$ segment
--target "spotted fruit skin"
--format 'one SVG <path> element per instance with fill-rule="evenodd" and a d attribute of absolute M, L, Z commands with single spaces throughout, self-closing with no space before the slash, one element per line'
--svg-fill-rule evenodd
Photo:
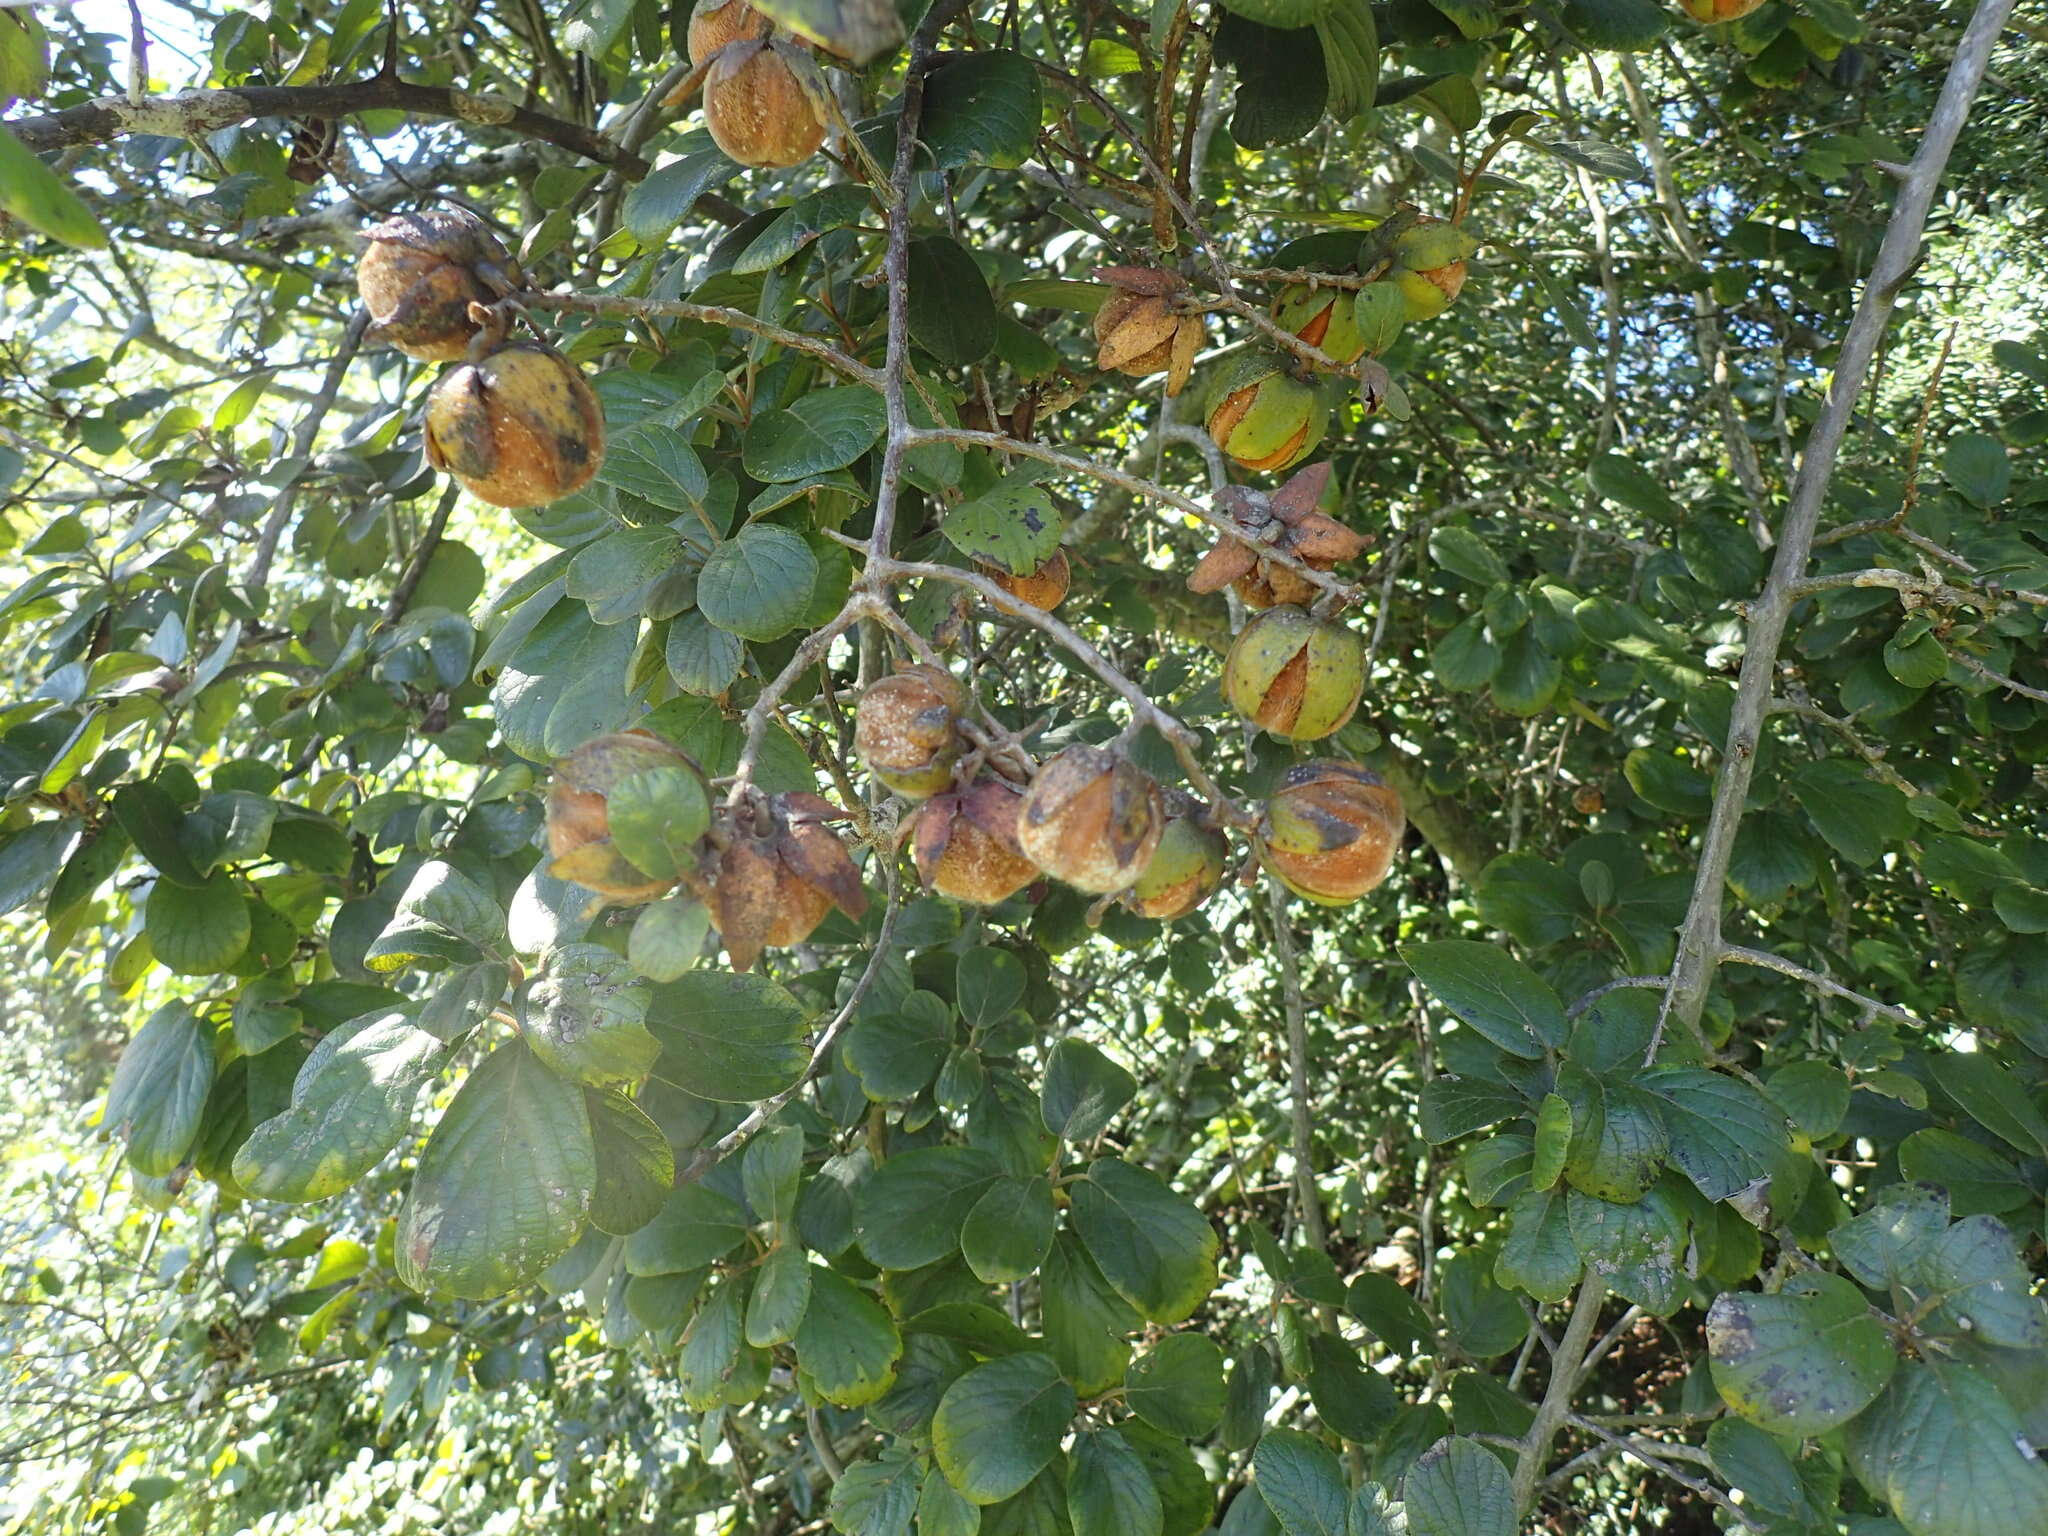
<path fill-rule="evenodd" d="M 1046 873 L 1086 893 L 1109 894 L 1124 891 L 1143 873 L 1159 842 L 1167 818 L 1159 785 L 1125 758 L 1094 746 L 1078 745 L 1063 750 L 1040 767 L 1020 811 L 1017 837 L 1022 852 Z"/>
<path fill-rule="evenodd" d="M 753 40 L 767 36 L 771 27 L 769 19 L 743 0 L 697 0 L 688 25 L 686 42 L 689 59 L 693 65 L 703 65 L 722 48 L 734 42 Z"/>
<path fill-rule="evenodd" d="M 1190 815 L 1176 815 L 1169 820 L 1151 859 L 1123 899 L 1128 909 L 1143 917 L 1170 922 L 1191 914 L 1217 892 L 1225 878 L 1229 843 L 1220 829 L 1201 825 Z"/>
<path fill-rule="evenodd" d="M 964 790 L 936 797 L 919 808 L 910 830 L 913 859 L 926 886 L 951 899 L 978 906 L 997 905 L 1039 879 L 1041 869 L 1023 854 L 1017 838 L 1018 816 L 1022 806 L 1022 792 L 994 775 L 984 775 Z"/>
<path fill-rule="evenodd" d="M 674 887 L 675 881 L 654 879 L 627 860 L 611 841 L 607 797 L 612 789 L 639 774 L 658 769 L 681 768 L 703 781 L 702 770 L 692 757 L 646 731 L 627 731 L 597 737 L 554 762 L 546 807 L 546 828 L 550 858 L 547 873 L 596 892 L 617 906 L 639 905 L 656 899 Z"/>
<path fill-rule="evenodd" d="M 1376 773 L 1359 765 L 1335 760 L 1317 760 L 1290 768 L 1264 807 L 1252 841 L 1262 864 L 1293 893 L 1323 905 L 1342 905 L 1358 899 L 1387 878 L 1405 831 L 1405 814 L 1397 793 Z"/>
<path fill-rule="evenodd" d="M 413 358 L 428 361 L 461 360 L 481 327 L 469 317 L 470 304 L 488 304 L 525 283 L 518 264 L 486 224 L 463 209 L 403 212 L 365 230 L 368 246 L 356 269 L 359 291 L 377 336 Z"/>
<path fill-rule="evenodd" d="M 948 788 L 963 745 L 955 729 L 958 713 L 966 703 L 965 691 L 951 675 L 938 668 L 923 665 L 906 668 L 869 686 L 857 704 L 854 742 L 855 752 L 880 782 L 903 797 L 918 801 Z"/>
<path fill-rule="evenodd" d="M 790 946 L 805 941 L 834 906 L 856 919 L 867 910 L 868 896 L 843 842 L 824 822 L 844 814 L 821 797 L 805 792 L 786 792 L 745 804 L 729 824 L 707 903 L 735 971 L 752 970 L 765 948 Z"/>
<path fill-rule="evenodd" d="M 604 417 L 598 400 L 576 365 L 549 347 L 533 342 L 514 342 L 449 371 L 434 385 L 424 414 L 428 462 L 454 475 L 471 495 L 495 505 L 514 508 L 543 505 L 587 485 L 602 463 L 605 449 Z"/>
<path fill-rule="evenodd" d="M 733 43 L 721 51 L 703 81 L 705 123 L 719 149 L 738 163 L 756 168 L 785 169 L 805 162 L 824 144 L 826 125 L 802 71 L 815 72 L 808 59 L 791 44 L 758 40 Z"/>
<path fill-rule="evenodd" d="M 1049 612 L 1059 607 L 1071 588 L 1071 565 L 1065 550 L 1060 549 L 1025 576 L 1018 576 L 998 566 L 984 565 L 983 570 L 998 587 L 1028 605 Z"/>
<path fill-rule="evenodd" d="M 1366 351 L 1366 339 L 1354 317 L 1355 301 L 1350 290 L 1295 284 L 1283 289 L 1276 298 L 1272 313 L 1276 323 L 1336 362 L 1347 364 L 1355 361 Z"/>
<path fill-rule="evenodd" d="M 1364 644 L 1357 632 L 1338 621 L 1321 619 L 1296 606 L 1274 606 L 1258 614 L 1242 629 L 1224 663 L 1223 682 L 1224 697 L 1241 715 L 1276 735 L 1308 742 L 1332 735 L 1352 717 L 1362 696 L 1366 670 Z"/>

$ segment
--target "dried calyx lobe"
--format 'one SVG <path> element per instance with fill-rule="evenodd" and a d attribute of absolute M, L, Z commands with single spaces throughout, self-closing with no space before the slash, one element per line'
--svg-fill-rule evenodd
<path fill-rule="evenodd" d="M 1216 510 L 1230 517 L 1244 537 L 1224 537 L 1200 561 L 1186 583 L 1191 591 L 1208 594 L 1232 586 L 1251 608 L 1266 608 L 1281 604 L 1307 605 L 1321 592 L 1307 576 L 1270 558 L 1266 551 L 1286 551 L 1312 570 L 1327 571 L 1365 551 L 1368 541 L 1318 508 L 1332 480 L 1328 461 L 1301 469 L 1270 496 L 1249 487 L 1230 486 L 1216 495 Z"/>
<path fill-rule="evenodd" d="M 706 899 L 736 972 L 752 969 L 764 948 L 797 944 L 807 939 L 835 904 L 851 919 L 867 910 L 867 893 L 842 841 L 825 823 L 846 815 L 821 797 L 801 791 L 747 798 L 733 812 Z"/>
<path fill-rule="evenodd" d="M 364 232 L 369 245 L 358 266 L 358 287 L 373 325 L 372 335 L 423 361 L 460 361 L 482 327 L 470 314 L 471 305 L 487 305 L 525 286 L 521 268 L 495 234 L 480 220 L 461 208 L 399 213 Z"/>

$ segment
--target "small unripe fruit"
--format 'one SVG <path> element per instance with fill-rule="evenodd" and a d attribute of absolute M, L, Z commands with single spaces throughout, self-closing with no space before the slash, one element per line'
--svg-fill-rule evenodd
<path fill-rule="evenodd" d="M 1343 905 L 1370 891 L 1386 877 L 1405 831 L 1405 815 L 1397 794 L 1378 774 L 1353 763 L 1321 759 L 1290 768 L 1264 808 L 1252 840 L 1262 863 L 1292 892 L 1323 905 Z"/>
<path fill-rule="evenodd" d="M 546 827 L 550 857 L 547 874 L 599 893 L 616 905 L 639 905 L 659 898 L 676 884 L 674 878 L 659 879 L 634 865 L 612 842 L 608 798 L 615 789 L 641 774 L 676 769 L 693 777 L 708 799 L 709 790 L 698 765 L 689 755 L 645 731 L 626 731 L 597 737 L 554 762 L 546 809 Z"/>
<path fill-rule="evenodd" d="M 1245 468 L 1276 471 L 1297 463 L 1317 446 L 1327 425 L 1328 407 L 1318 389 L 1287 374 L 1277 361 L 1259 356 L 1240 356 L 1218 378 L 1210 393 L 1205 418 L 1208 434 L 1226 454 Z"/>
<path fill-rule="evenodd" d="M 771 21 L 743 0 L 698 0 L 688 24 L 686 39 L 688 55 L 692 65 L 703 65 L 720 49 L 731 43 L 765 37 L 770 29 Z"/>
<path fill-rule="evenodd" d="M 854 748 L 865 765 L 887 787 L 908 799 L 922 799 L 948 788 L 963 746 L 955 728 L 958 713 L 966 704 L 966 692 L 952 676 L 938 667 L 912 666 L 874 683 L 863 693 L 856 710 Z"/>
<path fill-rule="evenodd" d="M 1442 313 L 1461 291 L 1467 275 L 1466 260 L 1478 247 L 1478 242 L 1457 226 L 1432 220 L 1405 231 L 1394 240 L 1393 269 L 1388 276 L 1404 297 L 1409 321 L 1426 320 Z"/>
<path fill-rule="evenodd" d="M 1004 901 L 1039 878 L 1041 870 L 1022 853 L 1016 834 L 1022 794 L 1002 779 L 988 774 L 964 790 L 927 801 L 916 814 L 910 831 L 913 860 L 925 885 L 944 896 L 968 904 L 986 906 Z"/>
<path fill-rule="evenodd" d="M 1223 666 L 1223 696 L 1241 715 L 1276 735 L 1304 741 L 1319 739 L 1337 731 L 1353 716 L 1362 694 L 1366 669 L 1364 644 L 1357 632 L 1338 621 L 1318 618 L 1296 606 L 1275 606 L 1255 616 L 1239 634 Z"/>
<path fill-rule="evenodd" d="M 518 508 L 549 503 L 586 485 L 602 463 L 605 444 L 604 418 L 599 402 L 577 366 L 551 348 L 535 342 L 515 342 L 449 371 L 437 382 L 427 401 L 425 420 L 426 453 L 430 464 L 453 474 L 474 497 L 499 506 Z"/>
<path fill-rule="evenodd" d="M 1682 9 L 1695 20 L 1706 26 L 1740 19 L 1760 8 L 1765 0 L 1680 0 Z"/>
<path fill-rule="evenodd" d="M 758 168 L 789 168 L 806 160 L 823 145 L 827 129 L 813 95 L 823 87 L 808 82 L 805 73 L 815 77 L 815 67 L 793 44 L 755 40 L 729 44 L 710 67 L 703 84 L 705 123 L 718 147 L 737 163 Z"/>
<path fill-rule="evenodd" d="M 1226 873 L 1228 842 L 1221 830 L 1199 824 L 1191 815 L 1172 816 L 1163 830 L 1157 848 L 1140 876 L 1123 898 L 1126 908 L 1141 916 L 1162 921 L 1177 920 L 1198 908 L 1220 889 Z"/>
<path fill-rule="evenodd" d="M 1124 757 L 1094 746 L 1078 745 L 1063 750 L 1039 768 L 1019 815 L 1018 840 L 1022 852 L 1048 874 L 1090 894 L 1110 894 L 1126 890 L 1145 871 L 1161 836 L 1167 816 L 1158 784 Z"/>
<path fill-rule="evenodd" d="M 1282 290 L 1273 305 L 1274 322 L 1337 362 L 1349 364 L 1366 351 L 1366 339 L 1354 319 L 1355 298 L 1349 290 L 1294 284 Z"/>
<path fill-rule="evenodd" d="M 1020 601 L 1044 611 L 1053 611 L 1065 600 L 1071 585 L 1071 566 L 1066 552 L 1061 548 L 1027 575 L 1017 576 L 998 566 L 984 564 L 983 569 L 996 585 Z"/>
<path fill-rule="evenodd" d="M 357 267 L 358 288 L 377 335 L 411 357 L 429 361 L 460 361 L 480 327 L 469 314 L 471 304 L 488 304 L 525 284 L 518 264 L 484 222 L 460 208 L 399 214 L 365 231 L 369 245 Z"/>

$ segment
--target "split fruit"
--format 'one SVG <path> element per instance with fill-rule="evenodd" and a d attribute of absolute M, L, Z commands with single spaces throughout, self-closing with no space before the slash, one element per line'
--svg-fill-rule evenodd
<path fill-rule="evenodd" d="M 984 774 L 968 787 L 933 797 L 922 805 L 907 826 L 913 861 L 925 886 L 953 900 L 980 906 L 995 905 L 1039 879 L 1041 869 L 1023 854 L 1016 832 L 1023 798 L 1019 789 L 991 774 Z"/>
<path fill-rule="evenodd" d="M 958 681 L 938 667 L 920 665 L 906 668 L 869 686 L 862 695 L 856 710 L 854 747 L 861 760 L 880 782 L 907 799 L 921 800 L 948 787 L 963 747 L 955 725 L 967 698 Z"/>
<path fill-rule="evenodd" d="M 799 165 L 818 151 L 827 133 L 821 105 L 825 88 L 816 66 L 800 44 L 756 37 L 733 42 L 721 49 L 703 77 L 705 123 L 716 145 L 730 158 L 745 166 L 780 169 Z"/>
<path fill-rule="evenodd" d="M 1405 815 L 1398 795 L 1376 772 L 1348 762 L 1319 760 L 1290 767 L 1264 808 L 1252 839 L 1260 860 L 1291 892 L 1323 905 L 1343 905 L 1360 897 L 1384 881 L 1405 832 Z"/>
<path fill-rule="evenodd" d="M 1356 296 L 1351 290 L 1296 284 L 1284 288 L 1276 297 L 1271 314 L 1276 324 L 1340 364 L 1353 363 L 1368 349 L 1368 339 L 1355 318 Z"/>
<path fill-rule="evenodd" d="M 1242 353 L 1226 364 L 1209 391 L 1204 419 L 1210 436 L 1229 457 L 1247 469 L 1270 471 L 1285 469 L 1300 461 L 1318 445 L 1328 424 L 1329 409 L 1320 389 L 1291 375 L 1278 357 Z"/>
<path fill-rule="evenodd" d="M 1086 893 L 1109 894 L 1127 890 L 1145 870 L 1157 848 L 1167 818 L 1159 785 L 1126 758 L 1098 747 L 1077 744 L 1060 752 L 1040 767 L 1020 809 L 1017 838 L 1022 852 L 1048 874 Z"/>
<path fill-rule="evenodd" d="M 471 304 L 489 304 L 524 286 L 525 280 L 515 259 L 484 222 L 462 209 L 401 213 L 378 223 L 365 232 L 369 245 L 357 267 L 358 288 L 373 326 L 371 335 L 422 361 L 461 360 L 481 327 L 469 314 Z"/>
<path fill-rule="evenodd" d="M 598 736 L 555 762 L 546 805 L 546 828 L 550 857 L 547 874 L 594 891 L 616 905 L 640 905 L 662 896 L 695 867 L 697 843 L 710 823 L 709 787 L 695 759 L 650 733 L 636 730 Z"/>
<path fill-rule="evenodd" d="M 1408 321 L 1426 320 L 1441 314 L 1460 293 L 1467 277 L 1466 259 L 1478 249 L 1478 242 L 1458 226 L 1432 220 L 1404 231 L 1394 240 L 1392 269 L 1387 276 L 1406 299 Z"/>
<path fill-rule="evenodd" d="M 604 416 L 596 396 L 575 364 L 542 343 L 522 341 L 503 345 L 475 362 L 461 364 L 441 377 L 428 398 L 425 417 L 426 454 L 432 466 L 452 473 L 470 494 L 495 505 L 518 508 L 549 503 L 586 485 L 601 466 L 605 447 Z"/>
<path fill-rule="evenodd" d="M 1275 606 L 1255 616 L 1237 636 L 1223 666 L 1223 694 L 1240 715 L 1278 736 L 1305 741 L 1330 736 L 1352 718 L 1362 695 L 1366 671 L 1365 647 L 1359 633 L 1338 621 L 1316 617 L 1298 606 Z"/>
<path fill-rule="evenodd" d="M 1191 812 L 1171 816 L 1161 834 L 1158 845 L 1140 876 L 1123 897 L 1124 906 L 1142 917 L 1166 921 L 1176 920 L 1193 912 L 1217 892 L 1225 878 L 1229 843 L 1221 830 L 1199 822 Z"/>

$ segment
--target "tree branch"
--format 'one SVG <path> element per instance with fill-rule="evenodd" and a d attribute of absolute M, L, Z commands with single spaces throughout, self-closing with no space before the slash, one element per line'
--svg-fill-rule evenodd
<path fill-rule="evenodd" d="M 1773 953 L 1734 945 L 1724 945 L 1720 957 L 1723 961 L 1776 971 L 1822 993 L 1857 1003 L 1870 1012 L 1894 1019 L 1924 1031 L 1933 1028 L 1928 1021 L 1904 1009 L 1886 1003 L 1846 987 L 1826 976 Z"/>
<path fill-rule="evenodd" d="M 1549 1381 L 1544 1398 L 1526 1435 L 1513 1474 L 1513 1492 L 1517 1515 L 1526 1518 L 1535 1505 L 1540 1477 L 1553 1441 L 1569 1414 L 1571 1399 L 1578 1383 L 1580 1367 L 1592 1338 L 1606 1290 L 1604 1279 L 1589 1268 L 1581 1282 L 1566 1329 L 1551 1357 Z"/>
<path fill-rule="evenodd" d="M 1906 173 L 1886 234 L 1838 356 L 1827 399 L 1802 459 L 1772 566 L 1761 594 L 1750 610 L 1746 649 L 1692 895 L 1680 932 L 1672 979 L 1647 1056 L 1653 1061 L 1670 1015 L 1695 1032 L 1721 952 L 1720 921 L 1727 874 L 1773 689 L 1780 649 L 1808 560 L 1835 466 L 1859 396 L 1897 298 L 1918 265 L 1922 233 L 1940 181 L 2013 0 L 1981 0 L 1958 48 L 1918 151 Z"/>

